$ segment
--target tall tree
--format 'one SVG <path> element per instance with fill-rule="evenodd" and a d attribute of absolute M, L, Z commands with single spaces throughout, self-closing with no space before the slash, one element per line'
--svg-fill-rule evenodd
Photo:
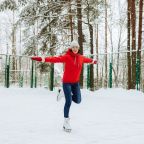
<path fill-rule="evenodd" d="M 139 69 L 140 67 L 139 71 L 140 71 L 139 75 L 139 79 L 140 79 L 141 71 L 141 54 L 142 40 L 142 24 L 143 10 L 143 0 L 139 0 L 139 23 L 138 36 L 138 51 L 137 56 L 139 60 L 140 64 L 139 62 Z"/>
<path fill-rule="evenodd" d="M 131 17 L 130 12 L 131 14 L 131 8 L 130 3 L 131 5 L 131 0 L 127 0 L 127 52 L 128 50 L 127 55 L 127 64 L 128 70 L 127 68 L 128 72 L 127 71 L 128 75 L 128 80 L 127 81 L 128 89 L 131 89 L 131 56 L 130 49 L 131 51 L 130 44 L 130 37 L 131 33 L 130 35 L 131 31 L 130 32 L 131 28 L 130 25 L 131 21 Z"/>
<path fill-rule="evenodd" d="M 107 37 L 107 0 L 105 0 L 105 76 L 104 83 L 104 87 L 107 87 L 107 78 L 108 80 L 107 76 L 108 78 L 107 73 L 108 73 L 107 66 L 107 49 L 108 45 L 106 44 L 108 44 Z"/>
<path fill-rule="evenodd" d="M 15 83 L 16 81 L 16 76 L 17 64 L 15 54 L 16 56 L 16 33 L 15 20 L 15 13 L 13 10 L 13 22 L 12 35 L 12 55 L 14 55 L 12 58 L 12 68 L 13 72 L 12 77 L 12 82 Z"/>
<path fill-rule="evenodd" d="M 90 38 L 90 54 L 93 55 L 93 26 L 90 22 L 90 12 L 91 8 L 88 0 L 86 0 L 87 6 L 87 10 L 86 8 L 87 14 L 87 22 L 89 30 Z M 90 88 L 93 92 L 94 88 L 94 66 L 92 65 L 90 65 Z"/>
<path fill-rule="evenodd" d="M 136 49 L 136 20 L 135 5 L 135 0 L 132 0 L 131 3 L 131 23 L 132 37 L 132 50 L 135 51 Z M 130 88 L 135 89 L 136 81 L 136 52 L 132 52 L 132 87 Z"/>
<path fill-rule="evenodd" d="M 96 19 L 96 56 L 97 54 L 96 58 L 98 62 L 99 60 L 98 54 L 99 52 L 99 30 L 98 17 L 99 19 L 98 14 L 98 0 L 96 0 L 96 12 L 97 10 Z M 96 71 L 97 81 L 96 82 L 98 87 L 99 79 L 99 65 L 96 66 Z"/>
<path fill-rule="evenodd" d="M 78 0 L 76 1 L 77 5 L 77 16 L 78 30 L 78 40 L 80 47 L 80 53 L 83 54 L 83 39 L 82 24 L 82 3 L 81 5 L 82 0 Z M 80 80 L 80 84 L 83 89 L 83 68 L 82 70 Z"/>
<path fill-rule="evenodd" d="M 119 7 L 119 11 L 120 21 L 118 25 L 119 25 L 119 30 L 118 45 L 118 52 L 117 57 L 116 72 L 116 80 L 115 78 L 116 82 L 116 86 L 118 86 L 118 78 L 120 70 L 120 56 L 123 56 L 120 54 L 121 48 L 122 36 L 123 32 L 122 34 L 123 30 L 124 26 L 125 28 L 125 17 L 122 15 L 121 10 L 122 9 L 121 6 L 120 0 L 119 0 L 119 4 L 118 2 Z"/>
<path fill-rule="evenodd" d="M 69 0 L 69 15 L 70 25 L 71 37 L 71 41 L 73 41 L 73 20 L 72 15 L 71 4 L 71 0 Z"/>

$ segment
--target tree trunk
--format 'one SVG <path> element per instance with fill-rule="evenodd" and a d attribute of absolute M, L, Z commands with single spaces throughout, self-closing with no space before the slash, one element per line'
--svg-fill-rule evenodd
<path fill-rule="evenodd" d="M 107 85 L 107 0 L 105 0 L 105 73 L 104 86 L 106 89 Z"/>
<path fill-rule="evenodd" d="M 78 26 L 78 40 L 80 47 L 80 53 L 83 54 L 83 41 L 82 26 L 82 11 L 81 4 L 81 0 L 77 0 L 77 12 Z M 82 89 L 83 87 L 83 68 L 82 70 L 80 80 L 80 85 Z"/>
<path fill-rule="evenodd" d="M 93 55 L 93 27 L 90 23 L 90 11 L 89 13 L 90 6 L 88 0 L 86 0 L 88 9 L 87 12 L 87 17 L 88 25 L 90 36 L 90 54 Z M 94 90 L 94 66 L 92 65 L 90 65 L 90 88 L 93 92 Z M 90 57 L 93 58 L 93 56 Z"/>
<path fill-rule="evenodd" d="M 132 50 L 136 50 L 136 29 L 135 31 L 136 27 L 136 21 L 135 6 L 135 0 L 132 0 L 131 3 L 131 20 L 132 34 Z M 132 52 L 132 87 L 130 88 L 135 89 L 136 81 L 136 52 Z"/>
<path fill-rule="evenodd" d="M 97 18 L 96 29 L 96 33 L 95 31 L 96 35 L 95 33 L 96 37 L 96 60 L 99 61 L 99 56 L 98 55 L 99 49 L 98 51 L 99 47 L 99 33 L 98 29 L 99 31 L 98 19 L 98 15 L 97 13 L 96 20 Z M 97 63 L 96 68 L 96 84 L 98 90 L 99 78 L 99 66 Z M 98 0 L 96 0 L 96 8 L 98 12 Z"/>
<path fill-rule="evenodd" d="M 71 4 L 71 0 L 69 0 L 69 14 L 70 26 L 71 37 L 71 41 L 73 41 L 73 22 L 72 17 Z"/>
<path fill-rule="evenodd" d="M 142 40 L 142 23 L 143 9 L 143 0 L 140 0 L 139 3 L 139 24 L 138 37 L 138 51 L 137 56 L 139 60 L 139 79 L 140 81 L 141 69 L 141 54 Z"/>
<path fill-rule="evenodd" d="M 130 6 L 131 0 L 127 0 L 127 31 L 128 29 L 127 34 L 127 52 L 128 50 L 127 55 L 127 65 L 128 69 L 127 67 L 128 71 L 128 74 L 127 72 L 128 78 L 127 82 L 128 88 L 129 89 L 131 89 L 131 53 L 128 51 L 132 50 L 130 48 L 130 28 L 131 30 L 130 23 L 130 11 L 131 7 Z"/>
<path fill-rule="evenodd" d="M 13 54 L 12 59 L 12 83 L 15 83 L 16 81 L 16 74 L 17 64 L 15 54 L 16 56 L 16 34 L 15 21 L 15 14 L 13 10 L 13 23 L 12 36 L 12 56 Z"/>
<path fill-rule="evenodd" d="M 96 51 L 97 57 L 96 58 L 98 62 L 99 58 L 98 53 L 98 49 L 99 47 L 98 46 L 99 42 L 98 44 L 99 39 L 99 35 L 98 31 L 99 27 L 98 26 L 98 22 L 96 25 Z M 96 84 L 97 82 L 97 86 L 98 86 L 99 80 L 99 65 L 97 65 L 96 73 L 97 79 Z"/>
<path fill-rule="evenodd" d="M 120 25 L 119 29 L 120 27 L 119 36 L 118 45 L 118 49 L 117 62 L 117 74 L 116 79 L 117 77 L 116 83 L 116 87 L 118 87 L 119 71 L 120 71 L 120 55 L 121 41 L 122 35 L 123 25 L 124 21 L 123 20 L 120 22 Z M 120 8 L 121 10 L 120 0 L 119 1 L 119 14 L 121 17 L 121 13 Z"/>
<path fill-rule="evenodd" d="M 92 63 L 90 66 L 90 88 L 93 92 L 94 90 L 94 67 Z M 90 39 L 90 53 L 93 54 L 93 27 L 90 23 L 89 25 Z"/>

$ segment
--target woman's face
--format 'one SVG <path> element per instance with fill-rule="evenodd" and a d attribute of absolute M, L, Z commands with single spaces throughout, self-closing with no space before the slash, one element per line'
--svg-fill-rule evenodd
<path fill-rule="evenodd" d="M 79 49 L 79 47 L 75 46 L 71 48 L 73 53 L 76 54 L 78 53 Z"/>

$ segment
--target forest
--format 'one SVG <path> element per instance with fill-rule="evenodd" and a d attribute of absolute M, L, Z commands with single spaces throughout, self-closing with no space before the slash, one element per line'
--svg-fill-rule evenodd
<path fill-rule="evenodd" d="M 86 56 L 94 59 L 98 61 L 98 65 L 85 65 L 83 68 L 80 81 L 81 88 L 87 88 L 93 91 L 103 87 L 104 88 L 121 87 L 127 89 L 135 89 L 144 91 L 144 56 L 143 39 L 144 35 L 143 24 L 143 0 L 21 0 L 0 0 L 0 16 L 1 20 L 0 25 L 0 85 L 7 87 L 9 87 L 13 85 L 21 87 L 25 86 L 36 87 L 46 86 L 53 90 L 53 87 L 59 86 L 63 67 L 62 65 L 46 63 L 39 63 L 31 61 L 30 56 L 49 56 L 62 55 L 68 49 L 69 45 L 72 40 L 78 40 L 80 47 L 80 53 Z"/>

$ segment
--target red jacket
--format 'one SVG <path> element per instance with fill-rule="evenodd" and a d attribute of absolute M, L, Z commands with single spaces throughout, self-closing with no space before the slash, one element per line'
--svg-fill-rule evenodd
<path fill-rule="evenodd" d="M 46 57 L 45 60 L 45 62 L 58 63 L 62 63 L 66 64 L 64 65 L 64 69 L 63 80 L 61 80 L 65 83 L 74 83 L 79 82 L 80 75 L 82 68 L 83 63 L 92 63 L 93 61 L 93 59 L 85 57 L 85 56 L 79 54 L 75 54 L 69 49 L 66 53 L 65 55 L 61 56 Z M 33 58 L 31 58 L 34 60 L 37 60 Z M 93 62 L 96 64 L 96 61 Z"/>

